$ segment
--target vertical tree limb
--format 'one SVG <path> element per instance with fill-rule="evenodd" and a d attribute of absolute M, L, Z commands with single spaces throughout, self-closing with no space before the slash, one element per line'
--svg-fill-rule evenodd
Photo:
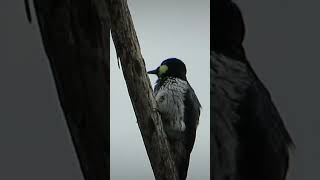
<path fill-rule="evenodd" d="M 147 75 L 144 60 L 140 52 L 140 48 L 132 20 L 126 0 L 110 0 L 110 9 L 109 9 L 111 21 L 111 31 L 118 57 L 120 60 L 129 93 L 137 119 L 138 123 L 144 142 L 156 180 L 178 180 L 178 175 L 171 153 L 168 141 L 164 132 L 163 126 L 160 115 L 156 110 L 157 105 L 153 95 L 149 78 Z"/>
<path fill-rule="evenodd" d="M 81 1 L 79 0 L 33 0 L 45 50 L 48 57 L 55 81 L 60 101 L 80 163 L 83 174 L 86 180 L 105 180 L 109 179 L 109 135 L 110 95 L 109 44 L 109 24 L 107 4 L 104 0 Z M 29 11 L 28 18 L 32 19 Z"/>

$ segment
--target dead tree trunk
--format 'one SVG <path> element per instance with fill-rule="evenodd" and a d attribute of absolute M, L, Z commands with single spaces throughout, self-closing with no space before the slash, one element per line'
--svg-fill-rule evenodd
<path fill-rule="evenodd" d="M 33 0 L 45 50 L 50 62 L 60 101 L 80 163 L 83 174 L 86 180 L 105 180 L 109 179 L 109 112 L 110 107 L 109 102 L 110 98 L 109 81 L 110 76 L 109 65 L 109 27 L 108 10 L 106 2 L 103 0 L 81 1 L 77 0 Z M 31 15 L 27 5 L 27 13 L 30 20 Z"/>
<path fill-rule="evenodd" d="M 178 180 L 178 175 L 172 158 L 170 149 L 163 127 L 160 115 L 156 110 L 157 106 L 153 95 L 149 78 L 147 75 L 144 60 L 141 54 L 138 41 L 126 0 L 111 0 L 110 9 L 109 9 L 111 21 L 111 30 L 118 57 L 120 60 L 129 93 L 137 119 L 138 123 L 144 142 L 156 180 Z"/>

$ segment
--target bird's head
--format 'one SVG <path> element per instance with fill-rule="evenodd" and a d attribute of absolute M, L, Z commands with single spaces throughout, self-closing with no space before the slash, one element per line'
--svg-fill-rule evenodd
<path fill-rule="evenodd" d="M 171 58 L 164 60 L 159 67 L 158 67 L 154 70 L 148 71 L 148 74 L 154 74 L 158 76 L 158 78 L 173 77 L 179 78 L 185 80 L 186 80 L 186 67 L 184 63 L 180 60 L 176 58 Z"/>

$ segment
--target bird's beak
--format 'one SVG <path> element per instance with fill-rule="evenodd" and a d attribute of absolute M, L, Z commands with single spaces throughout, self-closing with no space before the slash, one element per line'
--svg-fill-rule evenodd
<path fill-rule="evenodd" d="M 157 76 L 158 72 L 158 69 L 153 70 L 146 72 L 149 74 L 156 74 Z"/>

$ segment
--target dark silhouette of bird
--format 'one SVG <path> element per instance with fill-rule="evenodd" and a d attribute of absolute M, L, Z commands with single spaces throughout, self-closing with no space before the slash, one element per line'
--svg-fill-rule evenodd
<path fill-rule="evenodd" d="M 211 179 L 218 180 L 284 180 L 287 174 L 289 161 L 289 154 L 291 147 L 294 147 L 293 142 L 272 100 L 269 92 L 257 76 L 246 57 L 242 43 L 245 35 L 245 26 L 241 12 L 236 4 L 230 0 L 215 0 L 211 9 L 212 18 L 211 45 L 211 62 L 210 66 L 211 80 L 211 131 L 213 135 L 211 138 L 211 149 L 213 153 L 211 156 Z"/>
<path fill-rule="evenodd" d="M 168 139 L 175 164 L 177 168 L 179 176 L 179 180 L 186 180 L 189 163 L 190 155 L 193 148 L 196 136 L 196 131 L 199 120 L 201 106 L 197 97 L 194 91 L 187 80 L 186 73 L 187 72 L 185 64 L 180 60 L 173 57 L 162 62 L 160 66 L 156 69 L 147 73 L 159 76 L 154 89 L 154 94 L 163 123 L 164 129 Z"/>

